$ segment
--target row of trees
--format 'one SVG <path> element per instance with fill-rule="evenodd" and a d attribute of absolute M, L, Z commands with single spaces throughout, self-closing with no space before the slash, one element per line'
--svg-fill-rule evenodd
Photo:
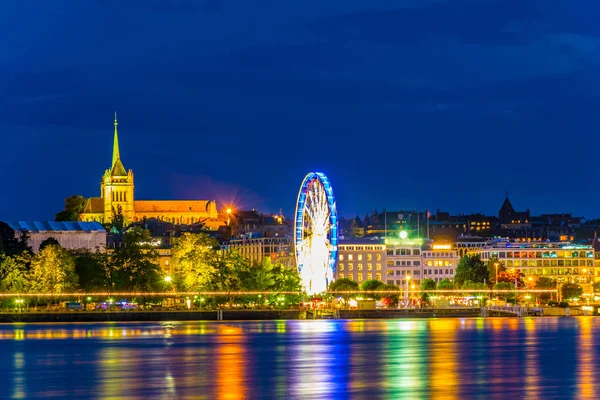
<path fill-rule="evenodd" d="M 158 253 L 151 243 L 151 238 L 148 231 L 134 228 L 125 231 L 121 245 L 110 251 L 67 250 L 61 247 L 56 240 L 51 238 L 43 242 L 38 253 L 34 254 L 27 244 L 27 234 L 17 235 L 7 224 L 0 224 L 0 291 L 11 293 L 49 293 L 58 294 L 72 292 L 141 292 L 188 291 L 265 291 L 272 292 L 301 290 L 301 281 L 298 272 L 266 259 L 258 264 L 252 264 L 236 252 L 222 252 L 217 241 L 203 233 L 184 233 L 172 248 L 173 276 L 168 280 L 159 267 Z M 267 302 L 276 300 L 252 296 L 242 299 L 243 302 Z M 287 295 L 285 302 L 297 302 L 302 299 Z M 225 296 L 227 301 L 232 301 L 231 297 Z"/>
<path fill-rule="evenodd" d="M 557 281 L 547 277 L 526 277 L 517 269 L 512 268 L 507 269 L 502 261 L 495 258 L 490 259 L 487 263 L 480 259 L 480 255 L 476 255 L 468 255 L 461 258 L 456 269 L 456 273 L 454 278 L 455 288 L 470 289 L 478 289 L 477 285 L 481 285 L 481 288 L 492 288 L 496 290 L 514 290 L 518 288 L 537 289 L 557 289 Z M 561 286 L 561 294 L 564 299 L 576 298 L 582 295 L 583 291 L 580 285 L 572 283 L 566 283 Z M 544 293 L 537 296 L 541 301 L 549 301 L 552 294 Z M 599 285 L 595 285 L 595 289 L 600 289 Z M 438 283 L 438 289 L 443 289 L 439 287 L 442 282 Z"/>

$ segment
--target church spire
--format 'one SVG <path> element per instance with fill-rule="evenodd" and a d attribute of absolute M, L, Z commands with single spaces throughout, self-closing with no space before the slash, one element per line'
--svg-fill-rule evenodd
<path fill-rule="evenodd" d="M 112 163 L 112 167 L 114 167 L 117 160 L 120 160 L 119 146 L 118 139 L 118 132 L 117 128 L 118 124 L 117 119 L 117 114 L 115 110 L 114 127 L 114 135 L 113 150 Z"/>

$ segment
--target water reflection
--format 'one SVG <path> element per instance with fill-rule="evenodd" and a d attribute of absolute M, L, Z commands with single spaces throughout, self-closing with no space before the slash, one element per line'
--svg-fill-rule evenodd
<path fill-rule="evenodd" d="M 593 317 L 573 318 L 509 319 L 466 319 L 322 321 L 203 322 L 71 324 L 17 324 L 0 326 L 0 357 L 8 362 L 0 363 L 0 375 L 6 378 L 0 389 L 1 398 L 31 398 L 51 395 L 62 398 L 209 398 L 224 399 L 267 398 L 304 399 L 319 398 L 488 399 L 597 398 L 598 351 L 594 336 L 600 333 Z"/>

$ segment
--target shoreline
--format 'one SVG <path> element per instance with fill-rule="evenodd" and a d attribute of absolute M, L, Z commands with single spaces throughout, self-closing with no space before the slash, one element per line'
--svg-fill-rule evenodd
<path fill-rule="evenodd" d="M 168 311 L 127 311 L 105 312 L 69 311 L 59 312 L 4 312 L 0 313 L 0 323 L 11 323 L 20 322 L 24 323 L 45 322 L 146 322 L 171 321 L 245 321 L 278 320 L 331 319 L 351 320 L 356 319 L 410 319 L 433 318 L 457 318 L 482 317 L 481 308 L 466 308 L 464 309 L 391 309 L 369 310 L 353 310 L 319 311 L 315 313 L 310 310 L 306 311 L 292 310 L 222 310 L 208 311 L 204 310 Z M 517 317 L 513 314 L 500 311 L 485 314 L 491 317 Z"/>

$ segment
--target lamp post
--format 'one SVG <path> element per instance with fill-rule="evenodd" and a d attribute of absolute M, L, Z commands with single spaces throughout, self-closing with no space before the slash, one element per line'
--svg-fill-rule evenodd
<path fill-rule="evenodd" d="M 500 264 L 498 263 L 500 262 L 494 262 L 495 270 L 495 283 L 498 283 L 498 269 Z"/>
<path fill-rule="evenodd" d="M 407 275 L 406 278 L 406 299 L 405 299 L 407 307 L 408 307 L 409 301 L 409 289 L 410 279 L 411 279 L 410 275 Z"/>

